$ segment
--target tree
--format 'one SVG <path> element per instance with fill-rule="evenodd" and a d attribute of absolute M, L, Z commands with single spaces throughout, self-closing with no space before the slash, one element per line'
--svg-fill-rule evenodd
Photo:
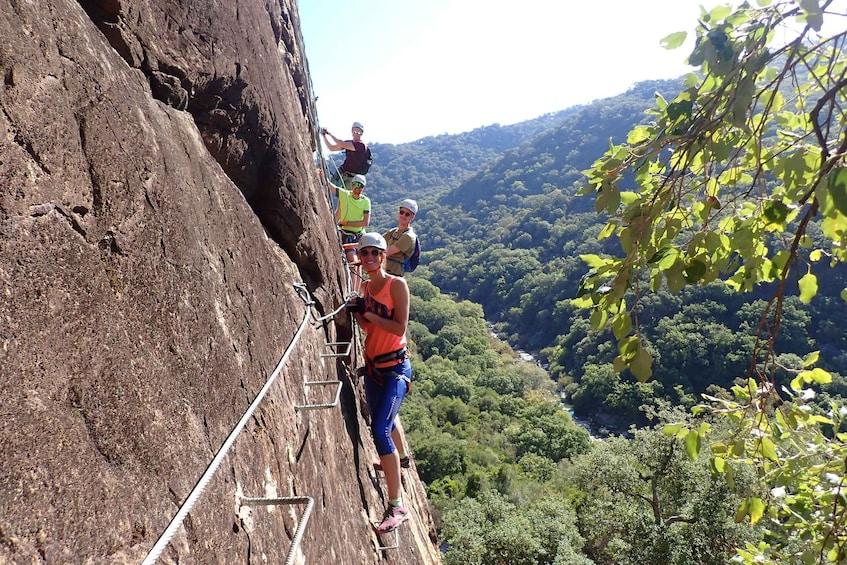
<path fill-rule="evenodd" d="M 754 527 L 735 524 L 732 517 L 741 498 L 733 494 L 721 478 L 713 477 L 707 460 L 693 461 L 688 458 L 683 440 L 665 435 L 662 429 L 639 429 L 631 441 L 616 436 L 593 444 L 591 451 L 575 460 L 573 480 L 585 494 L 577 511 L 581 531 L 586 539 L 585 553 L 596 562 L 624 564 L 659 563 L 670 565 L 687 565 L 693 563 L 722 565 L 728 562 L 737 544 L 756 541 L 762 536 Z M 737 481 L 744 491 L 752 481 L 752 474 Z"/>
<path fill-rule="evenodd" d="M 466 465 L 465 461 L 466 443 L 443 433 L 439 435 L 424 437 L 419 436 L 413 433 L 415 447 L 416 465 L 421 478 L 425 483 L 430 483 L 439 478 L 447 477 L 449 475 L 458 475 L 464 472 Z"/>
<path fill-rule="evenodd" d="M 765 500 L 752 496 L 739 506 L 737 517 L 754 522 L 769 520 L 773 543 L 738 549 L 743 562 L 843 562 L 847 557 L 847 505 L 842 501 L 847 451 L 842 438 L 834 440 L 821 431 L 839 419 L 839 406 L 817 419 L 803 408 L 807 386 L 831 382 L 832 375 L 822 368 L 812 368 L 821 357 L 812 351 L 784 394 L 774 384 L 776 353 L 774 346 L 784 317 L 788 288 L 796 291 L 802 304 L 811 304 L 818 291 L 818 274 L 847 260 L 847 65 L 844 15 L 829 10 L 832 0 L 784 0 L 701 11 L 695 46 L 687 61 L 702 72 L 685 78 L 685 89 L 669 101 L 657 95 L 651 123 L 632 128 L 624 144 L 614 145 L 590 168 L 585 194 L 595 194 L 595 208 L 610 215 L 600 238 L 617 237 L 623 257 L 582 256 L 592 270 L 582 281 L 577 304 L 592 308 L 591 324 L 596 330 L 610 323 L 618 343 L 617 370 L 627 367 L 642 381 L 652 377 L 651 356 L 642 340 L 637 303 L 642 292 L 667 287 L 671 292 L 720 279 L 737 292 L 749 292 L 766 284 L 774 290 L 756 327 L 757 343 L 745 369 L 747 385 L 733 387 L 734 400 L 710 398 L 716 408 L 737 425 L 737 440 L 730 446 L 713 444 L 713 464 L 718 472 L 729 473 L 727 461 L 753 465 L 772 494 Z M 667 47 L 681 46 L 685 32 L 665 37 Z M 822 34 L 824 20 L 833 24 L 834 35 Z M 801 493 L 817 491 L 821 496 L 807 497 Z"/>
<path fill-rule="evenodd" d="M 533 453 L 551 460 L 557 462 L 565 458 L 571 458 L 588 450 L 590 438 L 587 431 L 573 422 L 568 414 L 556 403 L 540 401 L 533 401 L 528 403 L 520 415 L 520 420 L 514 434 L 513 440 L 517 448 L 518 456 Z"/>
<path fill-rule="evenodd" d="M 483 491 L 478 498 L 465 498 L 445 516 L 443 533 L 448 549 L 444 557 L 445 564 L 498 565 L 590 565 L 590 561 L 578 553 L 583 541 L 576 528 L 573 510 L 567 502 L 559 498 L 541 500 L 526 506 L 517 507 L 495 491 Z"/>
<path fill-rule="evenodd" d="M 590 364 L 584 368 L 585 372 L 577 390 L 571 398 L 574 410 L 577 414 L 588 415 L 596 411 L 604 402 L 607 396 L 611 394 L 620 380 L 620 375 L 614 371 L 610 365 L 606 364 L 601 366 Z"/>

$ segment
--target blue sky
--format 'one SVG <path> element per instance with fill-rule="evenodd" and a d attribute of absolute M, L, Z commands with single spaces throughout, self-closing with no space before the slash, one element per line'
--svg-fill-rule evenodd
<path fill-rule="evenodd" d="M 711 9 L 722 2 L 703 0 L 534 0 L 322 0 L 300 0 L 299 11 L 307 56 L 321 124 L 341 137 L 349 137 L 350 124 L 355 120 L 364 123 L 366 142 L 401 143 L 444 133 L 458 133 L 494 123 L 510 124 L 622 92 L 638 81 L 680 76 L 691 69 L 684 64 L 692 42 L 671 52 L 660 47 L 660 40 L 673 32 L 688 31 L 691 38 L 703 5 Z"/>

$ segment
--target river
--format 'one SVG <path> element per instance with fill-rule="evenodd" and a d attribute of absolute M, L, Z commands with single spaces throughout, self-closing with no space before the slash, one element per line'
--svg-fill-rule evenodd
<path fill-rule="evenodd" d="M 575 416 L 573 410 L 572 406 L 567 403 L 565 395 L 560 389 L 557 393 L 559 396 L 561 407 L 566 410 L 576 424 L 584 428 L 589 432 L 591 439 L 596 440 L 600 440 L 609 435 L 609 430 L 605 427 L 595 425 L 590 419 L 586 419 Z M 518 360 L 521 362 L 534 364 L 545 371 L 548 377 L 552 381 L 553 379 L 548 370 L 548 365 L 542 363 L 530 353 L 520 349 L 512 348 L 518 355 Z M 488 323 L 489 332 L 492 337 L 503 343 L 512 347 L 507 341 L 502 339 L 494 330 L 492 325 Z"/>

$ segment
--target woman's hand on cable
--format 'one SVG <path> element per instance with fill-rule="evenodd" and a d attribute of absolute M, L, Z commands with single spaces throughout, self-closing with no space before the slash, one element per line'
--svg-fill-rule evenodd
<path fill-rule="evenodd" d="M 365 313 L 365 302 L 363 297 L 353 295 L 349 298 L 346 304 L 346 309 L 352 313 L 361 315 Z"/>

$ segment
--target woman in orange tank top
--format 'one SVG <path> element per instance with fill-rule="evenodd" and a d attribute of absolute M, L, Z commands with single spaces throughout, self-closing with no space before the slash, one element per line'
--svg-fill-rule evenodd
<path fill-rule="evenodd" d="M 364 303 L 363 311 L 353 310 L 355 318 L 367 335 L 365 341 L 366 375 L 364 383 L 367 402 L 371 418 L 371 430 L 387 485 L 389 505 L 376 531 L 381 534 L 393 531 L 408 518 L 408 511 L 401 501 L 400 458 L 392 436 L 396 418 L 411 381 L 411 366 L 407 353 L 405 335 L 408 323 L 410 302 L 408 286 L 403 278 L 387 274 L 384 270 L 386 242 L 379 233 L 365 233 L 359 241 L 359 252 L 362 268 L 369 276 L 362 288 Z"/>

